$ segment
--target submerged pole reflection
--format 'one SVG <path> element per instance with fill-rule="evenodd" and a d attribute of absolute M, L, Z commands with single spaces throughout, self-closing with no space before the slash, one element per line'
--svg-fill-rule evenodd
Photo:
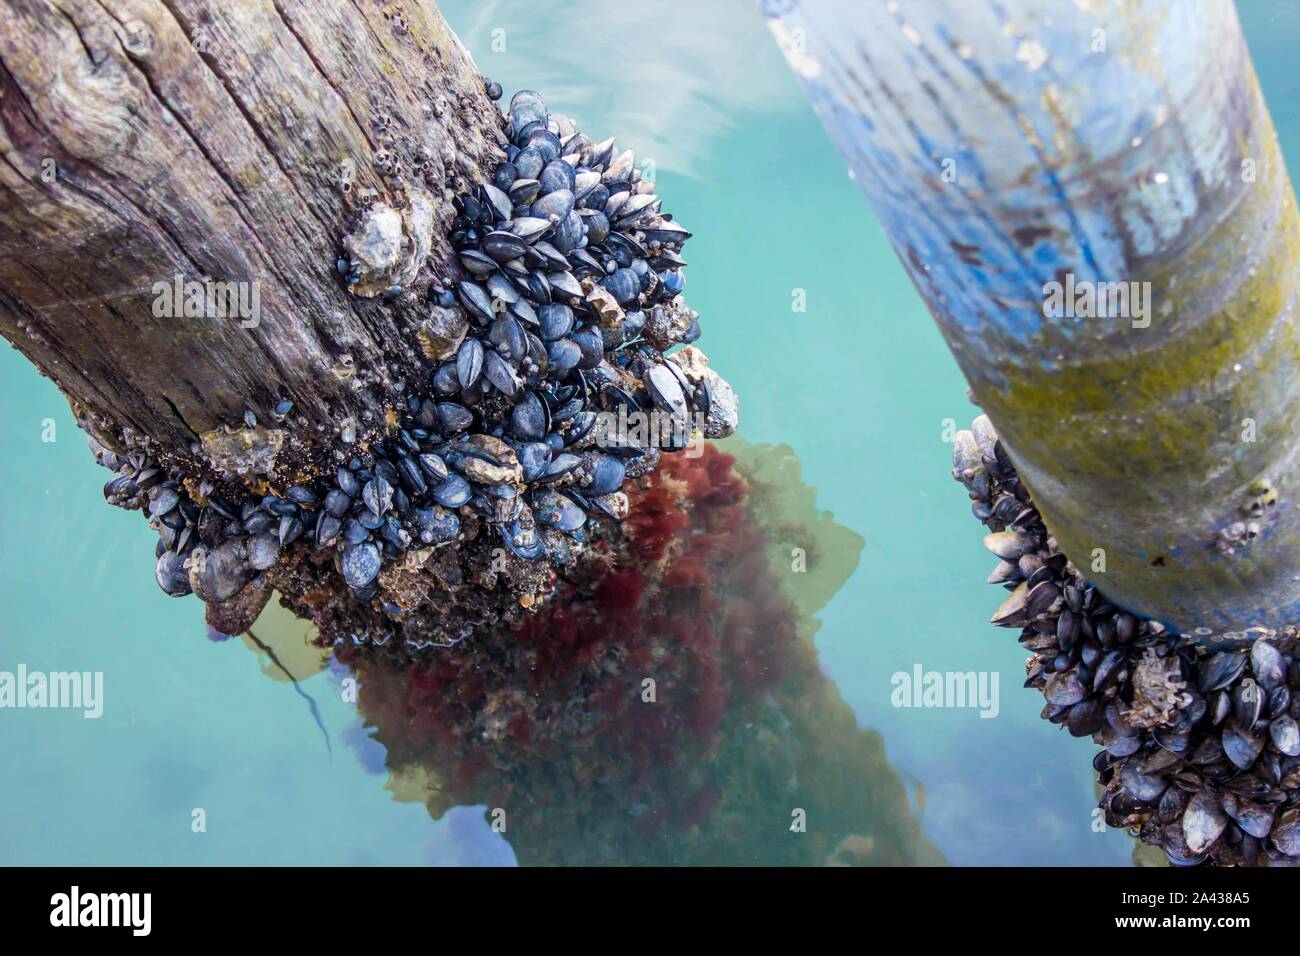
<path fill-rule="evenodd" d="M 359 711 L 387 752 L 384 765 L 398 799 L 420 799 L 435 820 L 456 805 L 486 805 L 522 864 L 910 864 L 943 862 L 921 831 L 902 781 L 887 761 L 880 735 L 862 727 L 817 663 L 814 615 L 853 572 L 863 539 L 817 512 L 789 449 L 755 448 L 733 438 L 726 453 L 707 445 L 700 457 L 672 456 L 635 491 L 630 515 L 600 561 L 519 628 L 486 631 L 415 664 L 362 648 L 334 648 L 359 681 Z"/>

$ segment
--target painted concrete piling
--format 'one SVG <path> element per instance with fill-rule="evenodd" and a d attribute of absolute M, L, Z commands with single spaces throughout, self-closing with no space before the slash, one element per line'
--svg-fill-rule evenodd
<path fill-rule="evenodd" d="M 1063 551 L 1112 600 L 1185 631 L 1204 626 L 1219 631 L 1300 620 L 1300 509 L 1296 508 L 1300 347 L 1293 311 L 1300 278 L 1300 237 L 1294 196 L 1231 0 L 1079 0 L 937 0 L 903 3 L 848 0 L 767 0 L 771 28 L 928 306 Z"/>

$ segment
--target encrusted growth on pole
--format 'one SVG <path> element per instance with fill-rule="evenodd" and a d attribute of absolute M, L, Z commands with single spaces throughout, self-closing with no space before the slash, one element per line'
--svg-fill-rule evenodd
<path fill-rule="evenodd" d="M 1190 4 L 1157 0 L 1072 5 L 1030 0 L 993 5 L 952 2 L 862 5 L 841 0 L 771 1 L 773 29 L 923 298 L 1063 551 L 1112 601 L 1185 630 L 1277 626 L 1300 619 L 1300 508 L 1300 439 L 1300 334 L 1293 317 L 1300 282 L 1300 230 L 1294 197 L 1231 1 Z M 1254 513 L 1262 486 L 1274 490 L 1276 504 Z M 1104 552 L 1104 573 L 1093 568 L 1095 552 Z"/>

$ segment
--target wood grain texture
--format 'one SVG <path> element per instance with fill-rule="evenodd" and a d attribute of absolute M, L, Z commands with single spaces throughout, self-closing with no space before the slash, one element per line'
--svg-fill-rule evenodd
<path fill-rule="evenodd" d="M 440 238 L 452 214 L 451 196 L 501 156 L 500 116 L 468 54 L 430 2 L 240 0 L 219 5 L 188 0 L 0 0 L 0 332 L 63 390 L 90 429 L 112 438 L 143 442 L 161 460 L 192 471 L 191 450 L 202 436 L 239 424 L 247 407 L 264 423 L 282 396 L 296 403 L 287 427 L 294 447 L 326 446 L 345 417 L 377 425 L 394 386 L 420 370 L 413 331 L 428 315 L 428 285 L 449 279 L 450 250 Z M 435 211 L 432 248 L 418 278 L 391 301 L 351 295 L 334 267 L 343 239 L 370 201 L 402 209 L 426 193 Z M 155 316 L 155 283 L 184 279 L 257 283 L 261 319 Z M 374 160 L 379 153 L 399 158 L 396 175 L 380 176 Z"/>
<path fill-rule="evenodd" d="M 1110 0 L 1071 4 L 1045 0 L 938 0 L 917 4 L 823 0 L 768 0 L 772 31 L 939 328 L 1063 552 L 1112 602 L 1188 632 L 1286 626 L 1300 617 L 1300 334 L 1294 317 L 1300 298 L 1300 220 L 1290 180 L 1232 1 Z M 1052 289 L 1083 288 L 1093 301 L 1058 309 Z M 1099 305 L 1107 289 L 1124 291 L 1118 309 Z"/>

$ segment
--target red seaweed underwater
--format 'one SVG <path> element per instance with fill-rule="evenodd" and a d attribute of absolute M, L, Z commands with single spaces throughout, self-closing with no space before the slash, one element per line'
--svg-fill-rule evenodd
<path fill-rule="evenodd" d="M 565 581 L 552 604 L 516 627 L 490 630 L 415 665 L 361 647 L 335 647 L 336 654 L 358 675 L 360 711 L 388 752 L 386 765 L 399 798 L 424 801 L 435 818 L 454 805 L 481 804 L 504 812 L 505 834 L 522 864 L 717 863 L 726 864 L 911 863 L 940 861 L 909 808 L 906 789 L 886 760 L 880 735 L 858 728 L 853 714 L 818 668 L 811 614 L 841 585 L 855 563 L 861 539 L 824 518 L 796 521 L 780 513 L 791 466 L 801 505 L 812 494 L 799 481 L 792 455 L 777 482 L 746 481 L 733 456 L 706 445 L 702 457 L 671 457 L 638 487 L 620 534 L 597 543 L 605 560 L 588 565 L 582 579 Z M 781 450 L 766 448 L 753 467 Z"/>

